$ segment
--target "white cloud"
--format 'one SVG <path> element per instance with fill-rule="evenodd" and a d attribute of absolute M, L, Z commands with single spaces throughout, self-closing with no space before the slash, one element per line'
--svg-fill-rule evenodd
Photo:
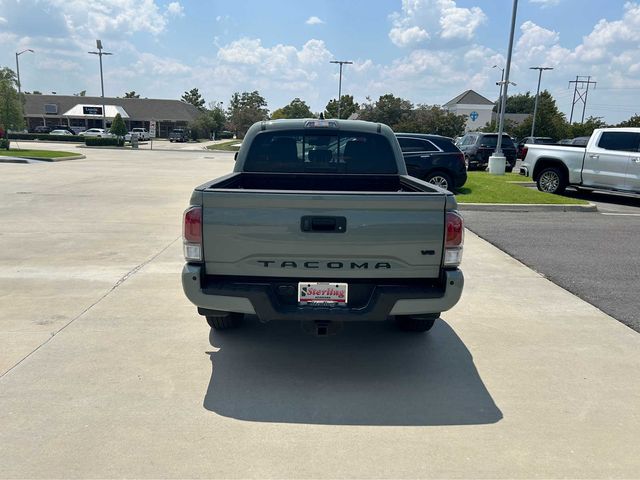
<path fill-rule="evenodd" d="M 456 7 L 455 1 L 450 0 L 441 0 L 442 11 L 441 12 L 440 25 L 442 29 L 440 35 L 444 39 L 449 39 L 458 38 L 468 40 L 473 38 L 478 27 L 486 21 L 486 16 L 479 7 L 463 8 Z"/>
<path fill-rule="evenodd" d="M 146 32 L 156 36 L 165 31 L 168 21 L 168 16 L 178 16 L 182 14 L 183 8 L 179 2 L 170 2 L 163 14 L 155 0 L 102 0 L 98 2 L 88 2 L 84 0 L 50 0 L 50 2 L 62 15 L 68 30 L 75 36 L 85 38 L 100 34 L 107 34 L 118 33 L 128 35 L 138 32 Z"/>
<path fill-rule="evenodd" d="M 0 17 L 0 25 L 6 25 L 8 23 L 6 19 L 2 17 Z"/>
<path fill-rule="evenodd" d="M 473 39 L 479 26 L 486 22 L 487 18 L 480 7 L 463 8 L 457 6 L 456 0 L 402 0 L 402 11 L 391 14 L 392 26 L 388 36 L 394 44 L 403 47 L 415 45 L 428 40 L 440 40 L 447 41 L 458 40 L 469 41 Z"/>
<path fill-rule="evenodd" d="M 308 25 L 313 25 L 324 24 L 325 22 L 318 17 L 316 16 L 312 16 L 308 18 L 305 23 Z"/>
<path fill-rule="evenodd" d="M 408 28 L 396 27 L 391 29 L 389 33 L 389 37 L 394 44 L 401 47 L 417 44 L 430 38 L 430 35 L 423 29 L 417 26 L 407 27 Z"/>
<path fill-rule="evenodd" d="M 175 1 L 170 3 L 169 3 L 166 9 L 167 13 L 172 16 L 180 16 L 180 17 L 184 16 L 184 8 L 180 3 L 180 2 Z"/>
<path fill-rule="evenodd" d="M 301 63 L 310 65 L 315 64 L 320 64 L 328 62 L 332 56 L 326 47 L 324 41 L 313 39 L 305 43 L 302 49 L 297 53 L 297 57 Z"/>

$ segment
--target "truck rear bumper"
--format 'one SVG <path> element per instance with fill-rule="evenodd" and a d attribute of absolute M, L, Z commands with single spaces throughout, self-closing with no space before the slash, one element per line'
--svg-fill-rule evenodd
<path fill-rule="evenodd" d="M 389 315 L 419 315 L 437 313 L 448 310 L 459 301 L 464 283 L 463 273 L 459 269 L 445 271 L 441 280 L 431 283 L 431 281 L 407 283 L 396 283 L 391 280 L 387 282 L 374 284 L 354 284 L 354 302 L 349 306 L 322 307 L 298 306 L 295 300 L 297 280 L 271 281 L 265 278 L 260 280 L 234 279 L 223 277 L 205 277 L 202 265 L 185 264 L 182 274 L 182 283 L 187 298 L 200 309 L 255 314 L 263 321 L 282 320 L 385 321 Z"/>

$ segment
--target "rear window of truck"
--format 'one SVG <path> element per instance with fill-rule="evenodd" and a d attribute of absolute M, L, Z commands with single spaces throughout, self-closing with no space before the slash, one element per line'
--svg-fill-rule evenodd
<path fill-rule="evenodd" d="M 398 173 L 394 151 L 388 141 L 383 135 L 356 132 L 278 131 L 260 133 L 254 138 L 244 164 L 244 171 L 251 172 L 302 173 L 308 172 L 329 173 L 380 174 L 394 174 Z"/>

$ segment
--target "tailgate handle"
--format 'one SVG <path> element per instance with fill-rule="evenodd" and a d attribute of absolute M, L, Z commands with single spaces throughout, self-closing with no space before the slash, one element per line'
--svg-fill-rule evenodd
<path fill-rule="evenodd" d="M 346 230 L 346 217 L 309 216 L 303 216 L 301 219 L 301 230 L 307 232 L 339 233 L 344 233 Z"/>

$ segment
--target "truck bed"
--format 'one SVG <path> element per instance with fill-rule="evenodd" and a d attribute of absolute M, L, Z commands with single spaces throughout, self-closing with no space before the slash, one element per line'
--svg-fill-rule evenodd
<path fill-rule="evenodd" d="M 229 175 L 198 187 L 192 198 L 192 205 L 202 205 L 205 275 L 220 275 L 254 277 L 279 277 L 334 280 L 347 278 L 432 279 L 439 277 L 442 262 L 445 216 L 447 209 L 455 208 L 455 199 L 450 193 L 413 177 L 397 175 L 295 174 L 243 173 Z"/>
<path fill-rule="evenodd" d="M 381 193 L 388 192 L 415 192 L 441 194 L 445 191 L 437 189 L 433 185 L 406 175 L 365 175 L 284 173 L 244 173 L 233 173 L 201 186 L 196 189 L 200 191 L 217 190 L 255 190 L 278 191 L 282 192 L 289 191 L 295 192 L 314 191 L 354 193 L 353 192 Z"/>

